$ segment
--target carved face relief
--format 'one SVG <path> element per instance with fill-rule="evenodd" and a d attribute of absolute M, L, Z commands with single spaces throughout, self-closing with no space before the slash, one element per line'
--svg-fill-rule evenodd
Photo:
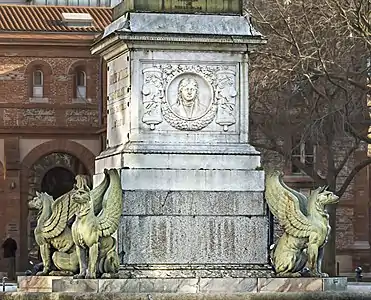
<path fill-rule="evenodd" d="M 181 64 L 161 64 L 157 65 L 153 65 L 143 69 L 143 78 L 142 97 L 143 111 L 142 122 L 148 125 L 151 130 L 154 130 L 156 126 L 165 120 L 169 125 L 179 130 L 192 131 L 197 131 L 203 129 L 213 122 L 223 127 L 224 131 L 228 131 L 228 127 L 236 123 L 236 99 L 237 95 L 236 86 L 236 70 L 235 66 L 220 66 Z"/>
<path fill-rule="evenodd" d="M 194 103 L 195 101 L 198 90 L 198 86 L 197 81 L 191 78 L 183 78 L 179 85 L 179 90 L 182 101 L 184 105 L 190 105 Z"/>
<path fill-rule="evenodd" d="M 169 85 L 167 93 L 167 98 L 171 111 L 180 118 L 186 120 L 195 120 L 200 118 L 208 111 L 212 97 L 212 93 L 207 83 L 197 74 L 191 74 L 183 74 L 175 78 Z"/>

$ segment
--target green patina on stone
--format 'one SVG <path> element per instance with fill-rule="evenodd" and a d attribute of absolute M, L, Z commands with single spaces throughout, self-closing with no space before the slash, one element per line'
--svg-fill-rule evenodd
<path fill-rule="evenodd" d="M 127 12 L 153 12 L 176 13 L 196 13 L 238 15 L 242 13 L 242 0 L 125 0 L 113 8 L 113 19 L 115 20 Z"/>

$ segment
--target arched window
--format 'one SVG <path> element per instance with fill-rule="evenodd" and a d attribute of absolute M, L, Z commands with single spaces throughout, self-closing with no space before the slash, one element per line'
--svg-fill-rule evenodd
<path fill-rule="evenodd" d="M 86 99 L 86 74 L 85 72 L 81 70 L 77 70 L 76 77 L 76 98 L 81 99 Z"/>
<path fill-rule="evenodd" d="M 36 98 L 43 98 L 43 93 L 44 79 L 43 72 L 40 70 L 35 70 L 33 73 L 33 97 Z"/>

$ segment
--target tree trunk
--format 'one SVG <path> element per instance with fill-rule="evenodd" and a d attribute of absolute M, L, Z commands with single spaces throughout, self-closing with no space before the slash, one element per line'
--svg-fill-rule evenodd
<path fill-rule="evenodd" d="M 328 210 L 329 216 L 329 222 L 331 227 L 331 231 L 326 245 L 325 247 L 323 264 L 322 267 L 322 272 L 328 273 L 330 277 L 331 276 L 336 276 L 337 271 L 336 268 L 336 205 L 333 205 L 326 207 L 327 212 Z"/>

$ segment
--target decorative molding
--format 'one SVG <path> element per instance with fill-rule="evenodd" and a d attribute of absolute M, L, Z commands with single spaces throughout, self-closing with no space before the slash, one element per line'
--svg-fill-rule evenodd
<path fill-rule="evenodd" d="M 30 103 L 47 103 L 49 102 L 49 98 L 44 98 L 46 97 L 40 98 L 34 97 L 30 97 L 29 100 Z"/>
<path fill-rule="evenodd" d="M 157 125 L 163 121 L 161 110 L 161 104 L 163 100 L 164 96 L 164 90 L 161 70 L 154 68 L 148 68 L 143 70 L 144 82 L 142 90 L 144 111 L 142 122 L 150 125 L 150 129 L 153 130 L 155 129 L 155 125 Z"/>
<path fill-rule="evenodd" d="M 238 144 L 219 144 L 215 145 L 207 144 L 209 145 L 177 144 L 155 144 L 141 143 L 129 142 L 124 145 L 120 145 L 106 149 L 98 155 L 96 159 L 103 159 L 111 156 L 118 155 L 122 155 L 122 153 L 140 153 L 163 154 L 202 154 L 225 155 L 229 154 L 232 155 L 253 155 L 260 156 L 260 152 L 259 152 L 251 145 L 242 143 Z"/>
<path fill-rule="evenodd" d="M 150 126 L 151 131 L 155 129 L 155 126 L 163 122 L 163 119 L 173 127 L 179 130 L 190 131 L 197 131 L 206 127 L 216 119 L 216 123 L 223 127 L 224 131 L 228 131 L 228 127 L 236 123 L 236 109 L 235 111 L 237 93 L 236 88 L 236 73 L 235 66 L 176 64 L 155 64 L 153 67 L 143 69 L 143 77 L 144 81 L 142 90 L 144 111 L 142 119 L 142 122 Z"/>
<path fill-rule="evenodd" d="M 237 278 L 274 277 L 274 273 L 271 266 L 268 264 L 236 264 L 204 265 L 143 265 L 123 264 L 120 267 L 120 278 L 193 278 L 197 277 L 210 278 L 237 277 Z"/>
<path fill-rule="evenodd" d="M 223 131 L 228 131 L 228 127 L 236 123 L 235 113 L 236 99 L 237 94 L 236 85 L 236 73 L 231 70 L 221 70 L 216 73 L 217 82 L 215 96 L 217 100 L 219 109 L 217 114 L 216 123 L 223 127 Z"/>

